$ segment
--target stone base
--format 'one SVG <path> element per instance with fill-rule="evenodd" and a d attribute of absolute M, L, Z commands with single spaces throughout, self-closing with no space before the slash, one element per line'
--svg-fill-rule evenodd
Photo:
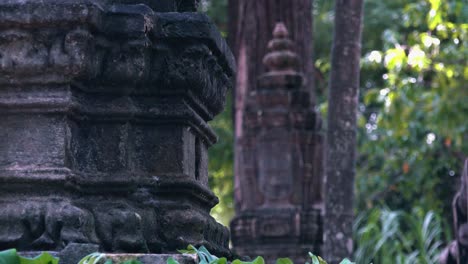
<path fill-rule="evenodd" d="M 234 252 L 241 256 L 249 256 L 251 259 L 261 255 L 267 263 L 275 263 L 276 259 L 286 257 L 290 258 L 296 263 L 304 263 L 308 256 L 308 251 L 316 254 L 320 254 L 322 241 L 322 218 L 320 209 L 313 209 L 302 212 L 296 208 L 270 208 L 244 212 L 231 222 L 231 229 Z"/>
<path fill-rule="evenodd" d="M 0 248 L 16 248 L 20 250 L 48 250 L 57 251 L 64 250 L 69 243 L 97 244 L 101 245 L 101 251 L 108 252 L 157 253 L 174 252 L 178 249 L 184 249 L 188 244 L 199 245 L 204 245 L 215 254 L 229 255 L 226 249 L 229 236 L 228 230 L 213 219 L 206 213 L 187 202 L 181 201 L 175 205 L 166 200 L 147 197 L 141 200 L 138 205 L 128 197 L 121 195 L 123 197 L 113 197 L 114 201 L 110 202 L 109 198 L 103 202 L 93 196 L 91 200 L 95 205 L 86 202 L 78 203 L 65 200 L 61 201 L 49 201 L 29 200 L 19 197 L 16 202 L 0 200 L 1 209 L 0 224 Z M 145 204 L 159 202 L 153 206 Z"/>
<path fill-rule="evenodd" d="M 144 264 L 166 264 L 168 259 L 172 257 L 181 264 L 194 264 L 198 263 L 197 255 L 181 254 L 128 254 L 124 253 L 118 254 L 114 253 L 106 254 L 106 258 L 112 259 L 114 264 L 118 264 L 127 260 L 137 260 Z M 54 251 L 47 251 L 52 255 L 59 258 L 59 264 L 76 264 L 84 257 L 92 253 L 99 252 L 99 246 L 95 244 L 85 244 L 71 243 L 60 252 Z M 20 252 L 20 255 L 26 257 L 36 257 L 43 252 L 29 251 L 31 252 Z"/>

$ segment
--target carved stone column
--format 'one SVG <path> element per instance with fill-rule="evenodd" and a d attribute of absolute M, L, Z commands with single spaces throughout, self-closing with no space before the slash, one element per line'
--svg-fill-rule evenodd
<path fill-rule="evenodd" d="M 191 244 L 204 245 L 215 254 L 227 255 L 229 232 L 208 214 L 218 200 L 208 187 L 207 148 L 216 141 L 216 136 L 207 123 L 224 108 L 226 90 L 231 87 L 234 59 L 220 35 L 206 15 L 189 12 L 163 12 L 170 11 L 195 11 L 197 1 L 167 0 L 8 0 L 0 2 L 0 249 L 15 247 L 19 250 L 60 250 L 71 242 L 98 244 L 106 252 L 171 252 Z"/>
<path fill-rule="evenodd" d="M 462 264 L 468 262 L 468 157 L 464 163 L 464 167 L 461 176 L 460 187 L 458 191 L 455 195 L 452 203 L 453 221 L 454 240 L 446 246 L 439 256 L 439 260 L 438 263 L 443 264 Z"/>
<path fill-rule="evenodd" d="M 267 262 L 272 263 L 277 257 L 290 257 L 297 263 L 304 263 L 308 251 L 319 252 L 322 238 L 321 221 L 321 206 L 322 144 L 322 136 L 320 132 L 321 120 L 311 104 L 308 92 L 303 86 L 304 76 L 297 69 L 299 59 L 297 54 L 292 51 L 292 44 L 284 24 L 278 22 L 273 34 L 274 38 L 268 44 L 269 53 L 265 56 L 263 61 L 269 71 L 258 78 L 258 90 L 250 96 L 246 112 L 245 133 L 240 141 L 242 152 L 243 171 L 236 175 L 236 216 L 231 224 L 232 237 L 234 249 L 238 254 L 252 256 L 261 255 L 265 257 Z"/>

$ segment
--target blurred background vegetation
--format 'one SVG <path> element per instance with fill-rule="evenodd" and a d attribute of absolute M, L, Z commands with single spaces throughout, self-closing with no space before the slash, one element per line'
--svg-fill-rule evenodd
<path fill-rule="evenodd" d="M 365 4 L 364 27 L 362 47 L 360 99 L 358 133 L 358 153 L 356 187 L 356 216 L 355 231 L 357 263 L 435 263 L 435 258 L 441 247 L 451 239 L 451 201 L 456 191 L 463 162 L 468 152 L 468 4 L 463 0 L 366 0 Z M 233 198 L 233 149 L 232 102 L 230 97 L 226 110 L 211 123 L 219 136 L 219 143 L 210 149 L 210 184 L 221 200 L 211 213 L 221 222 L 227 226 L 234 213 Z M 315 65 L 320 74 L 316 77 L 317 108 L 325 118 L 327 111 L 326 101 L 334 16 L 334 1 L 315 0 L 313 14 L 314 19 Z M 228 21 L 227 0 L 204 0 L 201 7 L 217 24 L 225 36 Z"/>

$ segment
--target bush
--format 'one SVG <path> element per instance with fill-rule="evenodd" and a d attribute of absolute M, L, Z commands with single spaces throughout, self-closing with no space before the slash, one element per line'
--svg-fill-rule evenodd
<path fill-rule="evenodd" d="M 191 245 L 189 245 L 186 250 L 180 250 L 181 253 L 194 254 L 198 255 L 199 260 L 199 264 L 226 264 L 228 259 L 224 258 L 219 258 L 213 255 L 203 246 L 198 249 Z M 261 256 L 257 256 L 253 261 L 242 261 L 238 259 L 232 261 L 232 264 L 265 264 L 264 260 Z M 309 262 L 304 263 L 306 264 L 327 264 L 327 262 L 320 257 L 313 254 L 309 252 L 309 256 L 312 260 Z M 276 264 L 293 264 L 292 260 L 288 258 L 279 258 L 276 262 Z M 168 258 L 167 264 L 180 264 L 172 258 Z M 339 263 L 342 264 L 355 264 L 347 259 L 345 259 Z"/>
<path fill-rule="evenodd" d="M 59 259 L 52 256 L 45 252 L 34 258 L 27 258 L 19 256 L 14 248 L 13 249 L 0 252 L 0 264 L 59 264 Z M 227 264 L 227 258 L 219 258 L 213 255 L 203 246 L 198 249 L 191 245 L 189 245 L 186 250 L 180 250 L 179 253 L 192 254 L 196 254 L 199 259 L 199 264 Z M 92 253 L 81 260 L 78 264 L 113 264 L 112 260 L 107 258 L 105 253 Z M 264 264 L 264 259 L 260 256 L 251 261 L 242 261 L 238 259 L 231 262 L 233 264 Z M 308 264 L 327 264 L 321 257 L 308 253 L 312 261 L 305 263 Z M 292 260 L 288 258 L 281 258 L 276 261 L 276 264 L 293 264 Z M 126 260 L 120 264 L 142 264 L 139 260 Z M 167 261 L 167 264 L 180 264 L 174 258 L 170 257 Z M 339 264 L 354 264 L 347 259 L 346 259 Z"/>
<path fill-rule="evenodd" d="M 372 262 L 382 264 L 392 264 L 396 263 L 407 264 L 419 263 L 420 264 L 433 264 L 438 263 L 437 259 L 440 252 L 443 239 L 443 227 L 441 219 L 432 211 L 425 213 L 422 209 L 416 208 L 410 213 L 403 211 L 392 211 L 385 207 L 383 208 L 375 208 L 369 212 L 362 213 L 357 219 L 355 226 L 355 240 L 358 244 L 355 253 L 355 259 L 357 263 L 368 263 Z"/>

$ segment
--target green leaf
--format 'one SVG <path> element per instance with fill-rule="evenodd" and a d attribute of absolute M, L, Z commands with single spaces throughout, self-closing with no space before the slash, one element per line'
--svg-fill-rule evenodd
<path fill-rule="evenodd" d="M 105 258 L 105 254 L 101 253 L 92 253 L 87 256 L 86 256 L 77 264 L 98 264 L 100 260 L 104 260 Z M 106 260 L 106 264 L 108 264 L 107 262 Z"/>
<path fill-rule="evenodd" d="M 421 49 L 418 45 L 414 45 L 410 50 L 407 60 L 409 65 L 416 68 L 416 69 L 421 70 L 428 67 L 429 63 L 430 62 L 425 53 Z"/>
<path fill-rule="evenodd" d="M 198 249 L 196 249 L 193 247 L 196 251 L 197 254 L 199 258 L 199 264 L 209 264 L 217 260 L 218 258 L 215 256 L 211 255 L 211 253 L 203 246 L 202 246 Z"/>
<path fill-rule="evenodd" d="M 1 251 L 0 254 L 0 264 L 58 264 L 59 259 L 53 256 L 46 252 L 43 253 L 38 256 L 31 258 L 22 257 L 18 255 L 16 249 L 9 249 L 11 250 Z"/>
<path fill-rule="evenodd" d="M 316 257 L 319 259 L 319 263 L 322 264 L 327 264 L 327 262 L 319 256 Z"/>
<path fill-rule="evenodd" d="M 224 258 L 221 258 L 214 260 L 211 262 L 209 263 L 212 264 L 225 264 L 227 263 L 227 259 L 223 257 Z"/>
<path fill-rule="evenodd" d="M 310 252 L 309 251 L 309 255 L 312 261 L 312 264 L 320 264 L 319 259 L 316 257 L 318 256 L 316 256 Z"/>
<path fill-rule="evenodd" d="M 173 258 L 174 257 L 169 257 L 167 260 L 167 264 L 178 264 L 180 263 Z"/>
<path fill-rule="evenodd" d="M 253 260 L 252 263 L 253 264 L 264 264 L 265 262 L 263 258 L 264 257 L 259 256 Z"/>
<path fill-rule="evenodd" d="M 142 262 L 138 260 L 134 259 L 132 260 L 127 260 L 121 263 L 124 264 L 142 264 Z"/>
<path fill-rule="evenodd" d="M 442 16 L 440 7 L 441 3 L 440 0 L 430 0 L 431 5 L 431 9 L 427 16 L 427 21 L 429 29 L 434 30 L 438 24 L 442 23 Z"/>
<path fill-rule="evenodd" d="M 308 254 L 312 261 L 312 264 L 326 264 L 328 263 L 321 258 L 322 257 L 316 256 L 310 252 Z"/>
<path fill-rule="evenodd" d="M 59 259 L 53 256 L 46 252 L 43 252 L 43 253 L 36 257 L 32 258 L 27 258 L 19 256 L 19 263 L 22 264 L 58 264 Z"/>
<path fill-rule="evenodd" d="M 403 48 L 399 46 L 395 47 L 395 48 L 387 50 L 385 56 L 385 63 L 386 67 L 390 70 L 396 69 L 397 70 L 401 69 L 402 65 L 405 63 L 406 59 L 406 54 Z"/>
<path fill-rule="evenodd" d="M 218 257 L 215 256 L 210 253 L 206 248 L 207 247 L 202 246 L 200 247 L 199 248 L 197 254 L 198 254 L 200 258 L 205 258 L 206 262 L 211 263 L 214 261 L 218 260 Z"/>
<path fill-rule="evenodd" d="M 19 264 L 19 257 L 18 257 L 16 249 L 9 249 L 11 250 L 0 251 L 0 264 Z"/>
<path fill-rule="evenodd" d="M 232 262 L 232 264 L 263 264 L 265 263 L 264 260 L 260 255 L 252 261 L 250 262 L 245 262 L 237 259 Z"/>
<path fill-rule="evenodd" d="M 315 264 L 320 264 L 320 263 L 317 257 L 315 256 L 310 257 L 312 258 L 312 263 Z"/>
<path fill-rule="evenodd" d="M 367 106 L 368 105 L 372 103 L 377 102 L 380 94 L 380 90 L 378 89 L 370 89 L 365 93 L 364 98 L 364 102 Z"/>
<path fill-rule="evenodd" d="M 186 254 L 197 254 L 198 250 L 193 246 L 192 245 L 188 245 L 186 250 L 178 250 L 179 253 Z"/>
<path fill-rule="evenodd" d="M 276 260 L 276 264 L 293 264 L 293 261 L 289 258 L 280 258 Z"/>
<path fill-rule="evenodd" d="M 341 261 L 340 264 L 355 264 L 349 260 L 349 259 L 345 259 Z"/>

